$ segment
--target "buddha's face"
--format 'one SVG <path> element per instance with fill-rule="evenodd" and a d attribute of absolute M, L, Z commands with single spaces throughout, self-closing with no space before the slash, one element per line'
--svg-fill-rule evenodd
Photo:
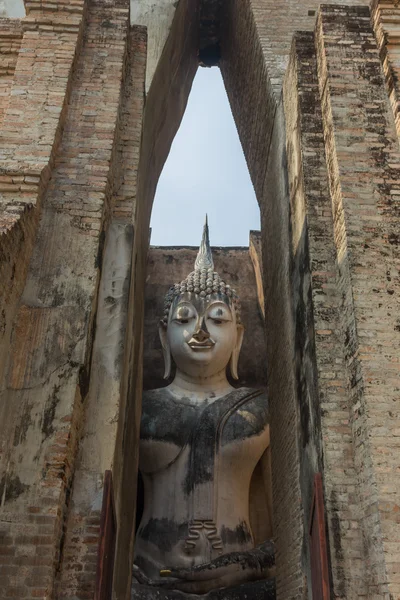
<path fill-rule="evenodd" d="M 241 341 L 242 327 L 236 323 L 235 312 L 230 307 L 224 295 L 215 293 L 207 299 L 193 293 L 184 293 L 175 300 L 171 307 L 168 322 L 166 336 L 169 349 L 178 369 L 193 377 L 209 377 L 226 368 L 239 342 L 239 350 Z"/>

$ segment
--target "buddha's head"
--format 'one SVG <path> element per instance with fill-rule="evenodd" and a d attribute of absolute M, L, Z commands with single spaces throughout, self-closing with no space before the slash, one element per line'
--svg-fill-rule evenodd
<path fill-rule="evenodd" d="M 165 363 L 165 380 L 171 375 L 171 356 L 179 370 L 194 378 L 207 378 L 225 369 L 229 364 L 232 377 L 238 380 L 237 365 L 244 332 L 240 317 L 240 301 L 234 290 L 222 281 L 219 275 L 215 272 L 209 240 L 208 224 L 206 219 L 201 246 L 195 264 L 195 269 L 186 279 L 170 288 L 165 298 L 164 307 L 164 315 L 159 328 Z"/>

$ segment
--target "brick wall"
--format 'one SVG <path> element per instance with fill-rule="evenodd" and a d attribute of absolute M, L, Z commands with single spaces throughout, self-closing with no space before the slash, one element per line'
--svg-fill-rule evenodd
<path fill-rule="evenodd" d="M 316 42 L 324 133 L 333 215 L 333 227 L 339 273 L 338 286 L 341 297 L 341 329 L 345 351 L 348 393 L 355 459 L 360 495 L 361 524 L 363 528 L 368 597 L 397 597 L 400 591 L 398 578 L 399 526 L 397 517 L 399 488 L 398 457 L 399 398 L 398 393 L 399 354 L 400 345 L 398 315 L 399 271 L 399 159 L 398 142 L 386 91 L 381 64 L 367 7 L 322 7 L 317 23 Z"/>
<path fill-rule="evenodd" d="M 246 0 L 243 4 L 250 6 L 256 24 L 262 47 L 264 59 L 275 94 L 279 97 L 281 90 L 284 74 L 287 68 L 292 38 L 293 34 L 297 31 L 313 31 L 315 24 L 317 11 L 321 3 L 317 0 L 288 1 L 284 0 Z M 332 4 L 340 4 L 363 5 L 367 3 L 363 0 L 353 0 L 345 2 L 341 0 L 335 0 Z"/>
<path fill-rule="evenodd" d="M 144 28 L 134 27 L 129 34 L 113 164 L 113 194 L 110 200 L 114 210 L 106 236 L 96 318 L 96 333 L 92 351 L 90 384 L 85 409 L 85 417 L 67 524 L 62 566 L 58 586 L 58 598 L 93 598 L 94 594 L 99 536 L 100 513 L 105 470 L 113 469 L 114 491 L 120 535 L 119 543 L 129 569 L 134 513 L 134 498 L 131 497 L 131 511 L 120 515 L 119 482 L 121 476 L 120 457 L 115 456 L 119 412 L 122 407 L 120 392 L 127 317 L 133 239 L 132 214 L 135 204 L 136 184 L 143 105 L 146 62 L 146 33 Z M 127 581 L 118 583 L 125 589 Z M 136 477 L 132 470 L 132 483 Z"/>
<path fill-rule="evenodd" d="M 4 582 L 0 589 L 0 597 L 17 594 L 25 598 L 53 598 L 54 579 L 62 560 L 65 521 L 71 489 L 77 447 L 83 421 L 84 400 L 87 394 L 94 318 L 102 247 L 101 240 L 111 212 L 111 166 L 128 29 L 129 10 L 126 4 L 95 0 L 90 4 L 86 19 L 82 46 L 74 68 L 68 105 L 64 106 L 65 120 L 62 131 L 54 118 L 49 116 L 49 131 L 43 131 L 43 157 L 40 144 L 34 143 L 34 136 L 39 135 L 39 129 L 27 127 L 26 145 L 22 149 L 32 163 L 40 162 L 54 146 L 58 133 L 61 138 L 48 190 L 43 200 L 42 213 L 35 246 L 14 327 L 10 368 L 5 389 L 1 396 L 2 434 L 2 490 L 1 539 L 15 550 L 16 557 L 1 565 Z M 51 43 L 45 48 L 43 44 L 37 52 L 47 60 L 40 60 L 42 70 L 50 69 L 57 83 L 59 78 L 65 88 L 54 91 L 59 103 L 56 113 L 59 117 L 68 74 L 51 40 L 58 40 L 61 55 L 66 52 L 74 53 L 60 31 L 49 31 L 47 23 L 43 28 Z M 40 40 L 40 31 L 29 35 L 29 39 Z M 42 83 L 45 98 L 53 92 Z M 57 63 L 53 66 L 46 61 L 55 54 Z M 37 123 L 32 112 L 25 116 Z M 40 80 L 39 72 L 34 72 L 34 79 Z M 33 5 L 28 19 L 33 18 Z"/>
<path fill-rule="evenodd" d="M 336 598 L 353 598 L 365 595 L 363 550 L 358 508 L 360 499 L 357 493 L 346 379 L 343 342 L 340 330 L 340 293 L 337 287 L 336 249 L 334 244 L 332 208 L 325 153 L 321 107 L 318 83 L 314 33 L 295 33 L 290 60 L 283 87 L 286 119 L 288 166 L 291 202 L 292 241 L 294 254 L 293 267 L 293 294 L 296 304 L 296 367 L 299 390 L 302 447 L 301 464 L 301 483 L 307 530 L 311 506 L 314 473 L 323 471 L 330 563 L 332 571 L 332 595 Z"/>
<path fill-rule="evenodd" d="M 17 58 L 13 53 L 9 54 L 13 77 L 11 82 L 6 78 L 6 96 L 2 99 L 3 119 L 0 130 L 1 160 L 0 189 L 0 277 L 3 284 L 0 288 L 0 301 L 2 308 L 0 319 L 0 382 L 8 359 L 11 330 L 18 301 L 23 289 L 40 213 L 41 201 L 46 190 L 54 156 L 60 141 L 60 136 L 64 125 L 75 53 L 80 44 L 84 3 L 80 0 L 75 3 L 72 11 L 54 13 L 51 4 L 43 6 L 37 3 L 37 10 L 13 26 L 13 48 L 7 43 L 7 49 L 14 51 L 20 26 L 23 33 Z M 3 31 L 6 37 L 9 20 L 4 20 Z"/>
<path fill-rule="evenodd" d="M 400 58 L 398 48 L 400 40 L 398 31 L 400 23 L 400 10 L 395 1 L 385 1 L 375 0 L 371 5 L 372 16 L 375 35 L 384 72 L 388 92 L 395 119 L 398 136 L 400 134 L 399 76 L 400 70 Z"/>
<path fill-rule="evenodd" d="M 9 102 L 10 90 L 12 84 L 14 73 L 23 33 L 21 21 L 18 19 L 1 19 L 0 22 L 0 123 L 3 119 L 4 114 Z"/>

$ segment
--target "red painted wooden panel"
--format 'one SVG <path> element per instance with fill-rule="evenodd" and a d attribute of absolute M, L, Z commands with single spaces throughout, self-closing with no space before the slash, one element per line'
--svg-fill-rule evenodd
<path fill-rule="evenodd" d="M 115 550 L 116 534 L 116 523 L 114 502 L 113 495 L 112 472 L 109 470 L 105 472 L 102 507 L 100 525 L 100 535 L 98 553 L 96 583 L 95 600 L 111 600 Z"/>
<path fill-rule="evenodd" d="M 314 478 L 314 489 L 310 520 L 309 534 L 311 567 L 312 589 L 312 596 L 313 600 L 330 600 L 327 548 L 325 526 L 324 508 L 322 478 L 321 474 L 317 473 Z"/>

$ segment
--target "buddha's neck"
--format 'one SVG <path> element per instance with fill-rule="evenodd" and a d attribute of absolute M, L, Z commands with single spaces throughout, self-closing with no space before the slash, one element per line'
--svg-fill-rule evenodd
<path fill-rule="evenodd" d="M 225 369 L 218 373 L 206 378 L 195 378 L 177 369 L 175 377 L 172 383 L 169 387 L 174 394 L 182 396 L 189 396 L 194 398 L 198 397 L 199 399 L 212 398 L 218 398 L 223 396 L 230 392 L 233 388 L 229 383 L 227 379 Z"/>

